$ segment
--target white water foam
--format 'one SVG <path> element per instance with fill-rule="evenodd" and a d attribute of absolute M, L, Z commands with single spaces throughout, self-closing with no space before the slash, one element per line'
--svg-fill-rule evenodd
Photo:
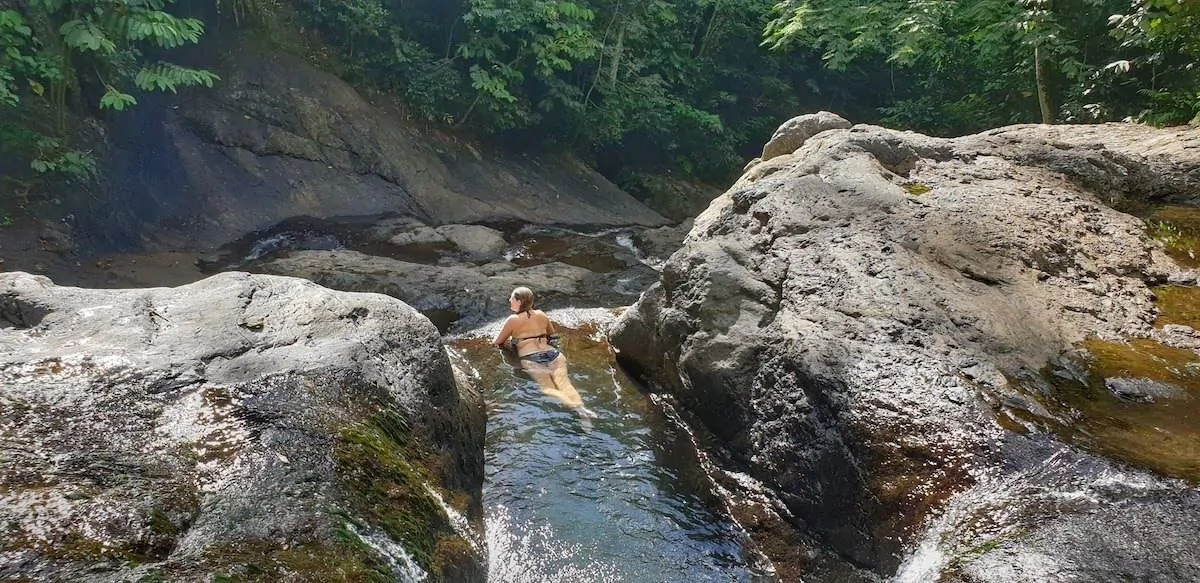
<path fill-rule="evenodd" d="M 1017 518 L 1023 507 L 1042 502 L 1068 501 L 1088 505 L 1101 505 L 1113 490 L 1141 492 L 1172 488 L 1169 484 L 1148 475 L 1109 469 L 1089 474 L 1078 469 L 1078 464 L 1086 463 L 1086 458 L 1073 459 L 1061 450 L 1032 467 L 1017 473 L 1001 476 L 976 476 L 977 485 L 953 497 L 942 514 L 932 521 L 916 549 L 902 564 L 891 583 L 919 583 L 937 580 L 952 558 L 961 555 L 965 546 L 979 546 L 1003 541 L 1021 527 L 1021 519 Z M 1042 557 L 1039 561 L 1042 565 L 1040 572 L 1052 573 L 1052 557 Z"/>
<path fill-rule="evenodd" d="M 621 231 L 615 238 L 615 242 L 620 246 L 629 250 L 639 262 L 657 271 L 661 271 L 667 260 L 656 257 L 647 256 L 642 251 L 634 242 L 632 233 L 629 231 Z"/>
<path fill-rule="evenodd" d="M 256 242 L 243 260 L 244 261 L 254 261 L 287 245 L 293 244 L 295 239 L 291 233 L 281 233 L 256 241 Z"/>
<path fill-rule="evenodd" d="M 383 534 L 370 531 L 365 532 L 360 530 L 350 523 L 345 523 L 346 529 L 357 536 L 366 544 L 383 558 L 399 581 L 405 583 L 420 583 L 428 580 L 428 574 L 416 564 L 411 554 L 402 546 Z"/>
<path fill-rule="evenodd" d="M 438 491 L 426 484 L 424 486 L 428 494 L 432 497 L 439 503 L 446 514 L 453 528 L 458 535 L 469 542 L 473 550 L 480 556 L 486 556 L 486 552 L 484 547 L 484 543 L 480 541 L 476 532 L 470 525 L 469 521 L 462 514 L 446 503 Z"/>
<path fill-rule="evenodd" d="M 569 559 L 577 560 L 582 549 L 579 545 L 564 542 L 558 539 L 550 526 L 545 524 L 529 528 L 516 525 L 507 508 L 499 506 L 489 510 L 486 532 L 489 555 L 487 580 L 492 583 L 604 583 L 621 581 L 614 566 L 596 563 L 585 566 L 573 565 L 561 566 Z"/>

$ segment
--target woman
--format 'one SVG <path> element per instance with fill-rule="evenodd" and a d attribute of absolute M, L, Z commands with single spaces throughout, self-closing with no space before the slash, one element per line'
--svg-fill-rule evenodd
<path fill-rule="evenodd" d="M 517 287 L 510 296 L 510 310 L 515 313 L 509 317 L 493 341 L 496 346 L 502 347 L 509 341 L 519 357 L 522 369 L 536 381 L 544 393 L 558 399 L 567 406 L 586 416 L 593 416 L 584 406 L 582 400 L 569 378 L 565 356 L 550 344 L 550 339 L 555 333 L 555 328 L 543 311 L 533 309 L 534 293 L 528 287 Z"/>

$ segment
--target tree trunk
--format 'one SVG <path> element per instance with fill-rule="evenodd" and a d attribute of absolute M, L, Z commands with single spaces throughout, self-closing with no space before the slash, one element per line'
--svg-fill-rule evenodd
<path fill-rule="evenodd" d="M 602 46 L 597 59 L 596 70 L 591 83 L 586 92 L 583 101 L 583 106 L 585 109 L 589 106 L 591 96 L 600 81 L 604 68 L 604 60 L 608 47 L 608 41 L 609 35 L 614 24 L 620 16 L 621 5 L 619 3 L 606 28 L 601 42 Z"/>
<path fill-rule="evenodd" d="M 623 43 L 626 26 L 623 20 L 618 29 L 618 34 L 615 46 L 611 67 L 609 74 L 609 88 L 614 87 L 618 79 L 619 68 L 623 51 Z"/>
<path fill-rule="evenodd" d="M 702 57 L 708 46 L 709 41 L 714 29 L 717 25 L 719 13 L 721 6 L 720 0 L 717 0 L 712 7 L 711 15 L 705 27 L 705 30 L 699 47 L 694 56 L 697 58 Z"/>
<path fill-rule="evenodd" d="M 461 116 L 459 120 L 452 126 L 457 129 L 463 127 L 467 123 L 468 119 L 483 97 L 483 92 L 477 92 L 476 96 L 468 107 Z"/>
<path fill-rule="evenodd" d="M 1041 47 L 1035 47 L 1034 57 L 1035 63 L 1035 75 L 1038 100 L 1043 124 L 1052 124 L 1055 122 L 1054 117 L 1054 110 L 1049 89 L 1047 65 L 1043 56 Z"/>
<path fill-rule="evenodd" d="M 1050 68 L 1052 64 L 1048 62 L 1041 41 L 1035 47 L 1034 53 L 1035 75 L 1039 106 L 1043 124 L 1055 124 L 1054 106 L 1050 89 Z M 1045 12 L 1047 18 L 1053 18 L 1054 0 L 1042 0 L 1042 8 Z"/>

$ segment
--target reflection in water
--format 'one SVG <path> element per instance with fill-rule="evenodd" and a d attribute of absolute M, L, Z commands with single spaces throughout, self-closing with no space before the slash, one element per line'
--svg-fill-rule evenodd
<path fill-rule="evenodd" d="M 689 437 L 665 419 L 654 405 L 614 366 L 607 344 L 575 331 L 562 330 L 573 381 L 588 407 L 599 415 L 588 425 L 566 408 L 541 394 L 536 385 L 480 340 L 456 342 L 456 360 L 472 362 L 488 400 L 487 477 L 484 494 L 489 552 L 489 580 L 504 583 L 622 581 L 685 582 L 766 580 L 748 570 L 743 554 L 744 534 L 725 514 L 698 462 Z"/>

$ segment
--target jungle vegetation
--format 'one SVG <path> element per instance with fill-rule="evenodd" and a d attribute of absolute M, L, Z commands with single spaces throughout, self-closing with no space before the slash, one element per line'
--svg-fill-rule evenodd
<path fill-rule="evenodd" d="M 220 80 L 212 71 L 176 65 L 171 59 L 181 48 L 202 42 L 215 18 L 245 29 L 286 25 L 316 32 L 343 65 L 338 73 L 353 83 L 396 95 L 411 116 L 474 134 L 568 150 L 631 189 L 648 176 L 668 174 L 687 180 L 725 182 L 753 156 L 780 122 L 799 113 L 828 109 L 852 120 L 940 135 L 958 135 L 1016 122 L 1077 123 L 1127 119 L 1160 125 L 1200 123 L 1200 0 L 279 0 L 0 0 L 0 172 L 12 191 L 43 175 L 85 181 L 97 173 L 97 159 L 78 144 L 79 123 L 135 107 L 144 92 L 211 86 Z"/>

